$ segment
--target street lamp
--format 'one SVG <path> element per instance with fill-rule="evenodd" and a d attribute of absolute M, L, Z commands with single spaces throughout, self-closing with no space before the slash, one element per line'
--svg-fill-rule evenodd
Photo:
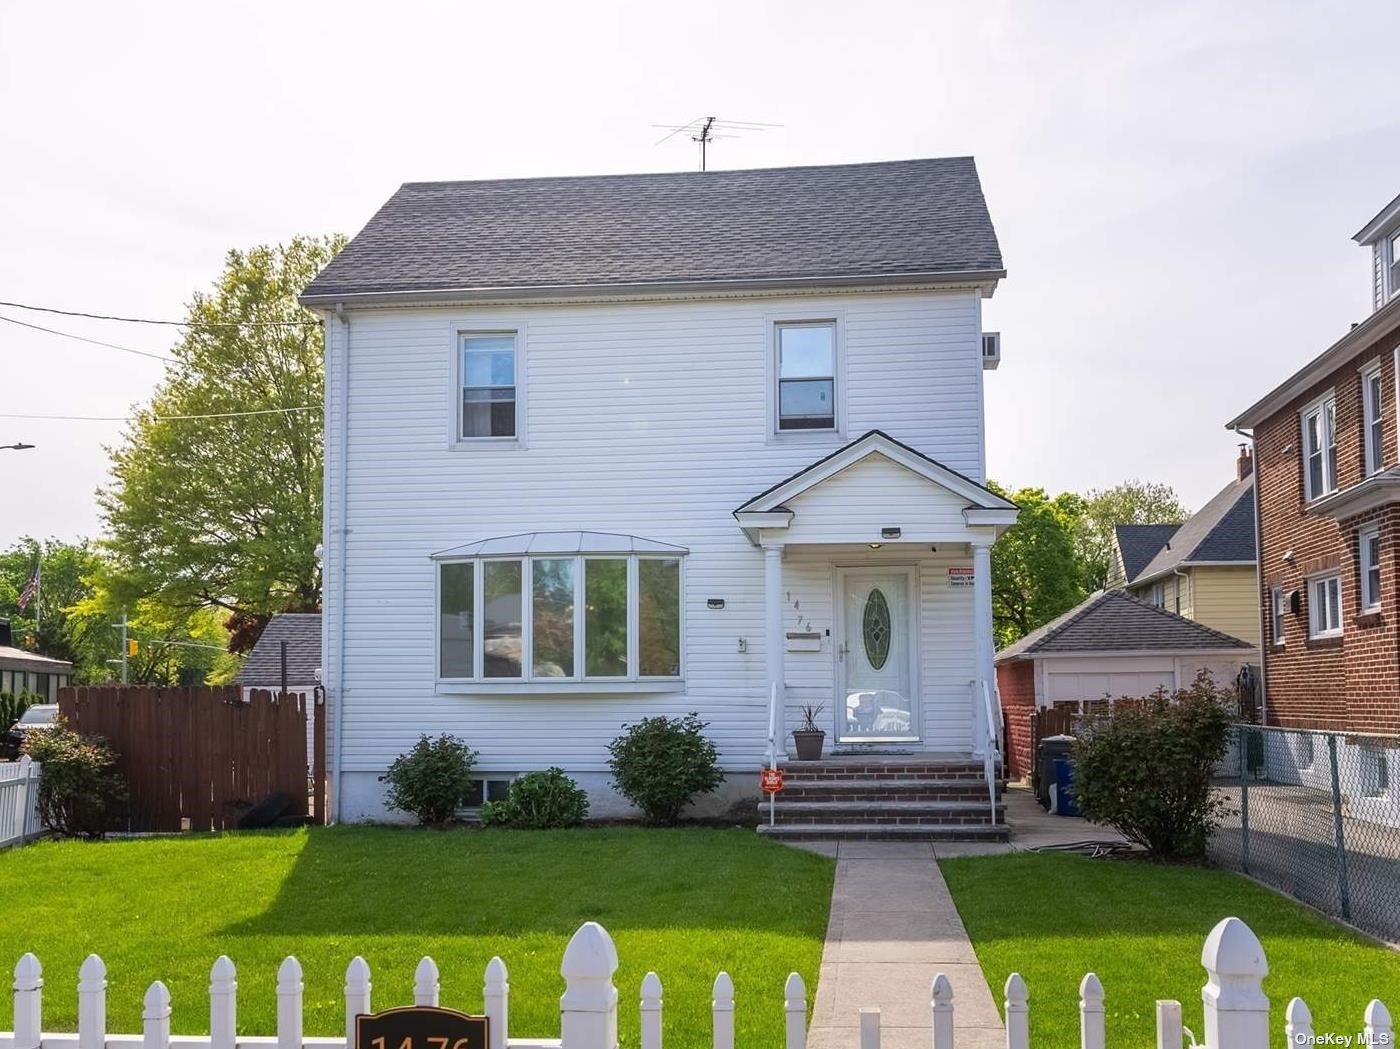
<path fill-rule="evenodd" d="M 10 445 L 0 445 L 0 450 L 13 450 L 20 451 L 33 449 L 36 445 L 20 442 Z"/>

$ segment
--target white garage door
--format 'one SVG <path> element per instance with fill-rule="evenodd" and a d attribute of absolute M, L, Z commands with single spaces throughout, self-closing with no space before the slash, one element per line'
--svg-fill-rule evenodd
<path fill-rule="evenodd" d="M 1159 688 L 1173 689 L 1173 675 L 1171 670 L 1126 672 L 1071 672 L 1053 670 L 1053 666 L 1047 669 L 1046 692 L 1049 702 L 1095 700 L 1108 696 L 1112 698 L 1148 696 Z"/>

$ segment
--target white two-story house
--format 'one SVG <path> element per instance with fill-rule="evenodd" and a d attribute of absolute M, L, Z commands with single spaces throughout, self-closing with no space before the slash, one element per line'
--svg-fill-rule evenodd
<path fill-rule="evenodd" d="M 972 158 L 764 170 L 404 184 L 302 295 L 326 319 L 324 676 L 329 705 L 333 810 L 344 820 L 386 817 L 380 774 L 422 734 L 454 733 L 478 751 L 483 796 L 495 796 L 512 775 L 558 764 L 590 791 L 595 816 L 627 811 L 609 783 L 607 743 L 646 715 L 700 713 L 730 779 L 699 811 L 716 811 L 753 794 L 773 736 L 781 762 L 804 705 L 819 706 L 828 755 L 981 762 L 996 749 L 989 549 L 1017 510 L 985 487 L 984 336 L 980 308 L 1005 272 Z"/>

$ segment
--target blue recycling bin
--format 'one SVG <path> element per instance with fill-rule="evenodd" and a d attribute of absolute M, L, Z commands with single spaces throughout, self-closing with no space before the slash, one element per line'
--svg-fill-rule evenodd
<path fill-rule="evenodd" d="M 1078 816 L 1079 812 L 1075 801 L 1073 785 L 1074 773 L 1074 766 L 1072 761 L 1066 758 L 1056 758 L 1054 762 L 1055 811 L 1058 816 Z"/>

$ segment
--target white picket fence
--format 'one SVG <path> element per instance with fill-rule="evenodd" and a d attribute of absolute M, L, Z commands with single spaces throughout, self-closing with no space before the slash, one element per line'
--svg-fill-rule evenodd
<path fill-rule="evenodd" d="M 24 756 L 17 762 L 0 762 L 0 848 L 22 843 L 37 835 L 41 830 L 37 809 L 37 795 L 40 770 L 39 764 Z"/>
<path fill-rule="evenodd" d="M 210 1036 L 172 1037 L 171 996 L 162 981 L 151 984 L 144 998 L 142 1034 L 110 1035 L 106 1023 L 107 968 L 97 955 L 87 957 L 78 973 L 78 1033 L 41 1033 L 44 978 L 38 958 L 26 953 L 14 969 L 14 1032 L 0 1035 L 0 1049 L 355 1049 L 356 1017 L 371 1012 L 371 972 L 363 957 L 353 958 L 346 971 L 344 993 L 345 1036 L 309 1039 L 303 1032 L 303 970 L 295 957 L 285 959 L 276 975 L 277 1033 L 267 1038 L 237 1035 L 237 976 L 233 962 L 223 955 L 213 965 L 209 990 Z M 485 967 L 483 991 L 484 1013 L 489 1019 L 489 1049 L 617 1049 L 618 992 L 613 979 L 619 964 L 613 940 L 602 926 L 589 921 L 573 935 L 560 965 L 566 988 L 561 1000 L 560 1039 L 520 1039 L 508 1037 L 509 985 L 506 965 L 496 956 Z M 1268 1049 L 1271 1023 L 1269 1004 L 1261 985 L 1268 968 L 1259 940 L 1241 920 L 1228 917 L 1211 931 L 1201 957 L 1208 977 L 1202 992 L 1205 1049 Z M 1289 1045 L 1332 1044 L 1387 1046 L 1395 1044 L 1390 1015 L 1379 999 L 1368 1004 L 1359 1031 L 1314 1032 L 1307 1005 L 1295 997 L 1285 1011 L 1285 1030 Z M 1092 972 L 1080 985 L 1081 1049 L 1105 1049 L 1105 992 Z M 1006 1049 L 1030 1049 L 1028 989 L 1019 974 L 1012 974 L 1005 986 Z M 649 971 L 640 983 L 640 1049 L 662 1049 L 663 987 L 657 974 Z M 950 981 L 940 972 L 930 987 L 931 1049 L 957 1049 Z M 716 1049 L 735 1049 L 735 1000 L 732 979 L 722 971 L 713 983 L 711 1044 Z M 807 995 L 802 979 L 794 972 L 787 977 L 784 992 L 785 1049 L 807 1049 Z M 1180 1002 L 1157 1002 L 1157 1049 L 1183 1049 L 1188 1035 Z M 439 1005 L 439 972 L 434 960 L 424 957 L 415 970 L 414 1004 Z M 880 1010 L 862 1009 L 851 1039 L 862 1049 L 880 1049 Z M 1326 1041 L 1328 1034 L 1349 1036 L 1350 1042 Z"/>

